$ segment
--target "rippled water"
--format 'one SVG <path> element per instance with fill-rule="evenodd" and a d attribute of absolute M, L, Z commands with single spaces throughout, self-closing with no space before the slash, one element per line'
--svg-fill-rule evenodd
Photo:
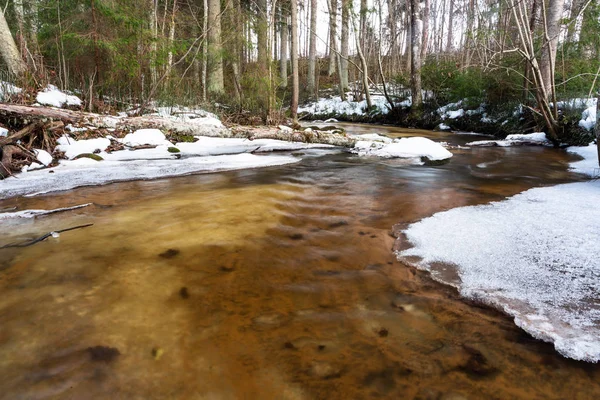
<path fill-rule="evenodd" d="M 469 399 L 486 398 L 600 398 L 600 371 L 597 366 L 564 359 L 550 345 L 532 340 L 501 313 L 460 300 L 453 290 L 431 281 L 425 274 L 397 263 L 391 250 L 395 243 L 390 231 L 394 224 L 415 221 L 444 209 L 497 200 L 534 186 L 559 183 L 577 179 L 567 171 L 568 155 L 552 149 L 523 147 L 458 150 L 449 164 L 435 167 L 411 166 L 400 160 L 364 160 L 348 154 L 329 155 L 282 167 L 83 188 L 65 193 L 0 201 L 0 208 L 54 208 L 93 202 L 91 207 L 35 219 L 3 223 L 1 244 L 23 240 L 51 231 L 86 223 L 95 224 L 25 248 L 0 250 L 0 398 L 5 399 L 272 399 L 349 399 L 372 398 Z M 419 133 L 395 128 L 353 125 L 347 129 L 399 136 Z M 426 133 L 458 145 L 474 138 Z"/>

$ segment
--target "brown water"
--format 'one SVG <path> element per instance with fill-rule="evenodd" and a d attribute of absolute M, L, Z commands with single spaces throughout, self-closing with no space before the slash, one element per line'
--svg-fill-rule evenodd
<path fill-rule="evenodd" d="M 369 398 L 422 399 L 600 399 L 600 367 L 562 358 L 551 345 L 535 341 L 513 325 L 511 319 L 491 309 L 462 301 L 453 290 L 431 281 L 425 274 L 398 263 L 391 250 L 395 243 L 389 232 L 394 224 L 414 221 L 449 208 L 497 200 L 534 186 L 556 184 L 577 178 L 566 171 L 569 156 L 553 149 L 520 147 L 455 150 L 451 163 L 438 167 L 410 166 L 399 160 L 367 160 L 344 154 L 305 159 L 298 165 L 142 182 L 120 183 L 31 198 L 18 198 L 0 202 L 0 208 L 54 208 L 94 202 L 89 208 L 30 220 L 3 223 L 1 245 L 84 223 L 95 224 L 22 249 L 0 250 L 0 399 L 365 399 Z M 349 126 L 353 129 L 399 136 L 408 134 L 395 127 Z M 456 145 L 475 139 L 435 133 Z"/>

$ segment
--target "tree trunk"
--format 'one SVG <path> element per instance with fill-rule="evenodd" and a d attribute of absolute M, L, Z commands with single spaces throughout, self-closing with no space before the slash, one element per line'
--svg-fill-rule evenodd
<path fill-rule="evenodd" d="M 545 91 L 545 95 L 547 99 L 554 97 L 554 76 L 556 61 L 557 46 L 560 33 L 561 21 L 565 0 L 548 0 L 548 4 L 544 14 L 545 28 L 544 26 L 545 36 L 545 45 L 543 46 L 540 64 Z"/>
<path fill-rule="evenodd" d="M 411 84 L 412 106 L 412 110 L 419 110 L 422 106 L 421 79 L 421 49 L 422 27 L 421 5 L 418 0 L 410 0 L 411 8 Z"/>
<path fill-rule="evenodd" d="M 365 94 L 368 109 L 372 109 L 372 103 L 369 89 L 368 84 L 368 67 L 363 51 L 363 47 L 359 39 L 361 35 L 357 32 L 356 25 L 356 21 L 354 20 L 353 24 L 355 32 L 355 37 L 357 50 L 361 64 L 362 72 L 361 70 L 361 75 L 363 90 Z M 365 4 L 365 8 L 364 12 L 366 13 L 366 1 Z M 363 3 L 361 1 L 361 8 Z M 362 15 L 362 9 L 361 12 Z"/>
<path fill-rule="evenodd" d="M 207 92 L 211 94 L 224 94 L 224 81 L 222 57 L 221 34 L 221 7 L 220 0 L 208 0 L 208 22 L 209 26 L 208 33 L 208 64 L 207 87 Z"/>
<path fill-rule="evenodd" d="M 594 128 L 596 136 L 596 143 L 597 149 L 598 163 L 600 168 L 600 95 L 598 98 L 597 96 L 596 121 L 595 128 Z"/>
<path fill-rule="evenodd" d="M 158 27 L 157 14 L 158 0 L 150 0 L 148 5 L 150 6 L 150 10 L 149 21 L 151 36 L 150 41 L 151 39 L 150 50 L 149 65 L 151 80 L 151 84 L 153 88 L 158 80 L 157 65 L 157 56 L 158 48 L 157 44 L 158 40 Z"/>
<path fill-rule="evenodd" d="M 202 78 L 202 100 L 205 101 L 207 100 L 207 77 L 208 65 L 207 67 L 208 59 L 208 41 L 207 37 L 208 31 L 208 0 L 203 0 L 203 10 L 202 33 L 204 36 L 202 48 L 202 72 L 201 70 Z"/>
<path fill-rule="evenodd" d="M 340 77 L 341 91 L 345 93 L 349 87 L 348 80 L 348 66 L 349 44 L 349 8 L 351 4 L 350 0 L 342 0 L 342 16 L 341 39 L 341 48 L 340 71 L 339 73 Z M 346 95 L 342 94 L 343 98 Z"/>
<path fill-rule="evenodd" d="M 328 2 L 330 15 L 329 34 L 329 62 L 328 75 L 331 76 L 335 73 L 336 69 L 337 57 L 337 9 L 338 5 L 337 0 L 329 0 Z"/>
<path fill-rule="evenodd" d="M 538 16 L 540 7 L 539 6 L 541 0 L 533 0 L 532 5 L 530 18 L 529 23 L 529 31 L 532 36 L 535 31 L 537 18 Z M 532 78 L 531 73 L 531 67 L 529 62 L 526 62 L 525 65 L 524 86 L 524 90 L 523 95 L 525 102 L 529 97 L 529 88 L 530 82 Z"/>
<path fill-rule="evenodd" d="M 292 37 L 291 44 L 292 77 L 292 94 L 290 111 L 292 119 L 294 125 L 298 125 L 297 113 L 299 97 L 299 82 L 298 59 L 299 44 L 298 39 L 298 19 L 297 0 L 291 0 L 291 33 Z"/>
<path fill-rule="evenodd" d="M 315 94 L 315 87 L 316 77 L 315 73 L 316 67 L 316 44 L 317 36 L 316 32 L 317 26 L 317 0 L 310 0 L 310 30 L 309 34 L 310 38 L 309 57 L 308 71 L 307 78 L 307 90 L 310 97 L 313 97 Z"/>
<path fill-rule="evenodd" d="M 429 30 L 430 8 L 430 0 L 424 0 L 423 18 L 422 39 L 420 59 L 421 57 L 421 63 L 424 63 L 426 60 L 428 47 L 429 35 Z"/>
<path fill-rule="evenodd" d="M 258 62 L 260 70 L 267 71 L 268 49 L 268 45 L 267 0 L 257 0 L 257 12 L 256 27 L 255 27 L 257 38 Z"/>
<path fill-rule="evenodd" d="M 281 31 L 280 48 L 280 86 L 285 88 L 288 84 L 288 51 L 289 33 L 288 16 L 286 11 L 280 3 L 280 15 L 281 20 L 280 27 Z"/>
<path fill-rule="evenodd" d="M 27 68 L 26 65 L 21 57 L 17 47 L 7 24 L 2 7 L 0 7 L 0 54 L 11 75 L 18 77 L 22 76 L 26 72 Z"/>
<path fill-rule="evenodd" d="M 169 29 L 168 46 L 168 55 L 166 69 L 167 67 L 166 74 L 166 79 L 169 79 L 173 63 L 173 51 L 175 36 L 175 20 L 177 9 L 177 0 L 173 0 L 172 6 L 172 10 Z"/>
<path fill-rule="evenodd" d="M 455 3 L 453 2 L 456 0 L 450 0 L 449 6 L 448 23 L 448 35 L 446 51 L 451 52 L 453 48 L 453 31 L 454 29 L 453 25 L 454 7 Z"/>

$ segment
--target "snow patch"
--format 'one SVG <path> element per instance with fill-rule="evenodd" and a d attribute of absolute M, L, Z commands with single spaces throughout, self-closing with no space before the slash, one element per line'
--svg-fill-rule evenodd
<path fill-rule="evenodd" d="M 547 138 L 545 132 L 537 132 L 529 134 L 515 134 L 509 135 L 503 140 L 488 140 L 476 141 L 470 142 L 465 145 L 469 146 L 493 146 L 506 147 L 525 144 L 550 145 L 551 143 Z"/>
<path fill-rule="evenodd" d="M 58 146 L 56 146 L 56 150 L 63 152 L 67 158 L 72 159 L 80 154 L 89 153 L 97 153 L 105 150 L 111 144 L 109 138 L 101 138 L 82 140 L 76 140 L 66 135 L 64 135 L 57 140 Z"/>
<path fill-rule="evenodd" d="M 38 161 L 39 161 L 45 166 L 47 166 L 51 164 L 53 160 L 53 158 L 47 151 L 39 149 L 33 149 L 34 152 Z"/>
<path fill-rule="evenodd" d="M 366 115 L 367 105 L 366 100 L 358 102 L 348 101 L 350 100 L 343 101 L 340 96 L 335 96 L 331 98 L 320 98 L 315 102 L 298 108 L 298 113 L 308 113 L 312 115 L 326 115 L 333 114 L 337 115 L 358 116 Z M 385 114 L 389 113 L 389 104 L 383 95 L 372 95 L 371 98 L 372 104 L 378 113 Z"/>
<path fill-rule="evenodd" d="M 56 86 L 52 85 L 48 85 L 43 91 L 39 92 L 36 97 L 36 101 L 40 104 L 44 105 L 57 107 L 59 108 L 65 106 L 75 106 L 79 107 L 82 103 L 80 99 L 76 96 L 67 94 L 59 90 Z"/>
<path fill-rule="evenodd" d="M 168 140 L 167 142 L 165 135 L 158 129 L 138 129 L 134 133 L 128 134 L 120 141 L 127 146 L 156 145 L 161 145 L 170 146 L 171 144 Z"/>
<path fill-rule="evenodd" d="M 429 139 L 421 137 L 412 137 L 408 138 L 395 139 L 392 143 L 387 143 L 369 140 L 358 141 L 352 151 L 356 153 L 360 156 L 374 156 L 386 158 L 419 158 L 424 157 L 433 161 L 438 161 L 450 158 L 453 155 L 441 145 Z"/>
<path fill-rule="evenodd" d="M 1 127 L 0 128 L 0 137 L 6 137 L 8 135 L 9 131 L 8 129 Z"/>
<path fill-rule="evenodd" d="M 17 94 L 22 92 L 22 89 L 8 82 L 2 81 L 0 81 L 0 101 L 4 101 L 7 100 L 10 95 Z"/>

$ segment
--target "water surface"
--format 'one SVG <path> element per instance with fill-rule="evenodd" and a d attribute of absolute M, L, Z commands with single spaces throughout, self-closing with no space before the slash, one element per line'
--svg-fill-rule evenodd
<path fill-rule="evenodd" d="M 254 399 L 354 399 L 369 398 L 470 399 L 600 398 L 600 371 L 597 366 L 561 358 L 550 345 L 533 340 L 499 312 L 460 299 L 454 290 L 431 281 L 426 274 L 395 261 L 393 225 L 412 222 L 446 209 L 498 200 L 533 187 L 572 181 L 578 178 L 567 171 L 568 155 L 552 148 L 501 148 L 456 149 L 449 164 L 434 167 L 409 165 L 401 160 L 361 159 L 347 153 L 307 159 L 296 165 L 150 181 L 120 183 L 36 197 L 0 201 L 0 209 L 15 206 L 21 209 L 62 207 L 91 202 L 92 207 L 30 220 L 3 222 L 2 244 L 28 239 L 55 230 L 91 222 L 94 226 L 70 232 L 26 248 L 0 250 L 0 399 Z M 355 132 L 404 136 L 414 132 L 390 127 L 346 125 Z M 428 132 L 428 136 L 459 145 L 475 138 Z"/>

